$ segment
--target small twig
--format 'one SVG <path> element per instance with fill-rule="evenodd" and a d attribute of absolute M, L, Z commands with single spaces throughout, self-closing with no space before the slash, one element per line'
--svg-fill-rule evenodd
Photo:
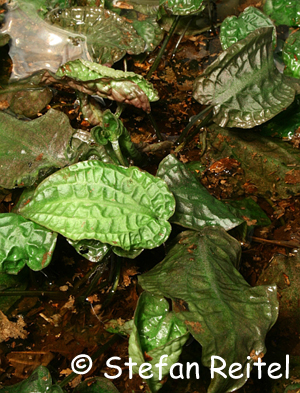
<path fill-rule="evenodd" d="M 137 149 L 145 153 L 151 152 L 164 151 L 168 151 L 172 149 L 173 145 L 174 144 L 170 141 L 162 141 L 164 142 L 153 143 L 155 144 L 150 144 L 145 142 L 141 142 L 135 145 Z"/>
<path fill-rule="evenodd" d="M 289 248 L 298 248 L 300 247 L 300 243 L 299 242 L 291 241 L 284 241 L 263 239 L 263 238 L 252 237 L 252 239 L 254 242 L 261 243 L 272 244 Z"/>
<path fill-rule="evenodd" d="M 146 77 L 147 80 L 149 80 L 154 72 L 157 68 L 161 60 L 163 54 L 169 41 L 175 30 L 179 21 L 180 16 L 178 15 L 177 15 L 173 22 L 171 27 L 167 35 L 166 36 L 164 41 L 155 60 L 150 69 Z"/>

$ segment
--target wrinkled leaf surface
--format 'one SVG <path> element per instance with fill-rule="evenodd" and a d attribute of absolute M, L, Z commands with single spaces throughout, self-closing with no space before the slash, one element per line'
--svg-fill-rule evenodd
<path fill-rule="evenodd" d="M 285 43 L 282 51 L 282 55 L 284 62 L 286 66 L 283 72 L 287 75 L 300 79 L 300 61 L 299 63 L 300 57 L 300 30 L 295 30 L 287 39 Z M 299 13 L 300 15 L 300 8 Z"/>
<path fill-rule="evenodd" d="M 154 366 L 159 362 L 161 355 L 168 355 L 163 362 L 168 364 L 163 369 L 161 380 L 168 374 L 171 366 L 178 361 L 182 348 L 189 336 L 186 326 L 175 314 L 169 311 L 169 303 L 162 297 L 153 295 L 147 292 L 143 292 L 139 299 L 135 313 L 133 330 L 129 339 L 129 355 L 137 365 L 133 367 L 133 372 L 138 373 L 140 365 L 148 361 L 152 366 L 151 372 L 146 373 L 146 375 L 154 374 L 152 378 L 146 380 L 152 392 L 158 391 L 163 386 L 159 377 L 158 368 Z"/>
<path fill-rule="evenodd" d="M 67 240 L 75 249 L 78 253 L 88 260 L 92 262 L 99 262 L 107 255 L 111 248 L 111 246 L 96 240 L 90 239 L 75 240 L 67 239 Z"/>
<path fill-rule="evenodd" d="M 234 16 L 230 16 L 225 19 L 222 23 L 220 31 L 220 39 L 223 50 L 225 50 L 233 44 L 245 38 L 249 34 L 255 30 L 262 27 L 273 27 L 273 47 L 277 46 L 276 45 L 276 31 L 275 27 L 270 19 L 264 14 L 255 7 L 247 7 L 238 17 Z"/>
<path fill-rule="evenodd" d="M 57 234 L 52 232 L 45 228 L 14 213 L 4 213 L 0 215 L 0 272 L 12 274 L 16 274 L 27 264 L 33 271 L 41 270 L 49 265 L 56 244 Z"/>
<path fill-rule="evenodd" d="M 31 201 L 21 209 L 21 214 L 30 219 L 73 240 L 93 239 L 129 250 L 156 247 L 163 243 L 169 236 L 171 229 L 168 219 L 174 212 L 175 202 L 173 195 L 169 192 L 167 186 L 162 180 L 142 171 L 135 167 L 125 168 L 91 160 L 72 165 L 57 172 L 45 179 L 37 188 Z"/>
<path fill-rule="evenodd" d="M 294 88 L 277 69 L 273 61 L 272 42 L 273 28 L 267 27 L 258 29 L 251 33 L 245 38 L 232 45 L 218 57 L 216 61 L 206 68 L 203 74 L 197 78 L 194 84 L 194 98 L 203 105 L 213 105 L 214 116 L 213 120 L 222 127 L 228 127 L 251 128 L 267 121 L 283 110 L 293 102 L 295 94 Z"/>
<path fill-rule="evenodd" d="M 197 12 L 199 12 L 205 8 L 203 4 L 203 0 L 159 0 L 159 5 L 163 7 L 167 12 L 172 14 L 175 15 L 188 15 Z"/>
<path fill-rule="evenodd" d="M 273 19 L 276 24 L 277 25 L 300 26 L 300 5 L 298 0 L 265 0 L 263 10 L 265 14 L 269 15 L 271 19 Z"/>
<path fill-rule="evenodd" d="M 188 228 L 198 230 L 206 226 L 221 226 L 227 231 L 241 224 L 244 220 L 234 215 L 224 203 L 211 196 L 207 190 L 183 164 L 172 155 L 168 155 L 160 164 L 156 175 L 165 181 L 174 195 L 176 202 L 175 214 L 171 217 L 170 221 Z"/>
<path fill-rule="evenodd" d="M 206 367 L 211 367 L 211 356 L 220 356 L 226 361 L 227 367 L 223 370 L 228 376 L 228 367 L 235 362 L 242 364 L 244 377 L 238 379 L 224 378 L 218 374 L 212 379 L 208 393 L 223 393 L 232 391 L 242 386 L 246 382 L 245 369 L 248 356 L 258 355 L 266 352 L 264 341 L 267 332 L 276 321 L 278 312 L 278 304 L 275 285 L 263 286 L 252 288 L 244 279 L 237 270 L 241 253 L 239 242 L 230 236 L 221 228 L 214 228 L 206 227 L 200 232 L 187 231 L 180 234 L 176 239 L 175 245 L 170 249 L 165 259 L 151 270 L 139 277 L 139 282 L 144 289 L 156 295 L 172 299 L 173 309 L 178 317 L 184 322 L 190 332 L 203 348 L 202 362 Z"/>

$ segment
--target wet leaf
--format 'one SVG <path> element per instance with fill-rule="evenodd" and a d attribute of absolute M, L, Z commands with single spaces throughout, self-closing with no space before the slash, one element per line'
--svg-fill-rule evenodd
<path fill-rule="evenodd" d="M 205 7 L 205 5 L 203 5 L 203 0 L 159 0 L 159 5 L 163 7 L 167 12 L 172 14 L 175 15 L 188 15 L 193 13 L 202 11 Z"/>
<path fill-rule="evenodd" d="M 298 0 L 265 0 L 263 10 L 265 14 L 269 15 L 271 19 L 273 19 L 276 24 L 277 25 L 300 26 L 300 5 Z"/>
<path fill-rule="evenodd" d="M 162 297 L 153 295 L 147 292 L 143 292 L 140 297 L 135 312 L 133 329 L 129 339 L 129 355 L 137 365 L 133 367 L 133 372 L 138 373 L 141 365 L 146 362 L 152 365 L 151 371 L 143 374 L 147 376 L 153 374 L 152 378 L 146 380 L 152 392 L 157 392 L 162 386 L 161 380 L 168 374 L 172 365 L 177 362 L 181 353 L 183 347 L 189 336 L 186 326 L 173 312 L 169 312 L 169 303 Z M 163 367 L 161 379 L 159 377 L 159 370 L 155 366 L 159 361 L 162 355 L 167 355 L 163 362 L 168 364 Z"/>
<path fill-rule="evenodd" d="M 74 389 L 73 393 L 120 393 L 117 389 L 113 384 L 113 383 L 106 378 L 99 377 L 95 377 L 86 380 L 82 382 Z"/>
<path fill-rule="evenodd" d="M 56 243 L 57 234 L 50 231 L 45 228 L 30 221 L 17 214 L 11 213 L 4 213 L 0 215 L 0 272 L 12 274 L 16 274 L 27 264 L 33 271 L 41 270 L 49 265 Z"/>
<path fill-rule="evenodd" d="M 221 226 L 227 231 L 241 224 L 243 220 L 235 216 L 224 203 L 211 196 L 207 190 L 185 166 L 172 155 L 168 155 L 160 164 L 156 175 L 165 181 L 174 195 L 176 202 L 176 207 L 174 215 L 170 219 L 170 221 L 190 229 L 199 230 L 206 226 Z"/>
<path fill-rule="evenodd" d="M 243 184 L 242 186 L 247 193 L 261 195 L 266 197 L 275 196 L 279 199 L 287 198 L 300 192 L 300 165 L 299 150 L 284 142 L 275 138 L 271 138 L 259 136 L 258 131 L 251 131 L 241 134 L 239 130 L 233 130 L 219 127 L 215 125 L 210 127 L 210 131 L 207 135 L 207 152 L 202 159 L 202 163 L 218 160 L 222 158 L 230 157 L 239 161 L 242 169 L 244 170 Z"/>
<path fill-rule="evenodd" d="M 2 390 L 3 393 L 44 393 L 48 392 L 51 393 L 52 379 L 50 374 L 47 368 L 43 366 L 39 366 L 31 375 L 30 377 L 23 381 L 14 385 L 10 386 L 5 386 Z M 59 391 L 55 392 L 59 393 Z"/>
<path fill-rule="evenodd" d="M 220 33 L 220 39 L 223 50 L 225 50 L 233 44 L 245 38 L 249 34 L 259 28 L 264 27 L 273 27 L 273 49 L 276 45 L 276 31 L 275 27 L 270 19 L 258 9 L 254 7 L 247 7 L 238 17 L 234 16 L 230 16 L 225 19 L 222 23 Z"/>
<path fill-rule="evenodd" d="M 115 254 L 121 257 L 130 259 L 134 259 L 138 256 L 143 252 L 143 249 L 134 249 L 130 251 L 123 250 L 122 248 L 118 247 L 113 247 L 112 250 Z"/>
<path fill-rule="evenodd" d="M 200 232 L 186 231 L 177 236 L 175 243 L 170 249 L 165 259 L 151 270 L 139 277 L 139 282 L 143 288 L 153 294 L 166 297 L 172 299 L 173 307 L 177 317 L 183 321 L 190 332 L 202 346 L 202 362 L 204 366 L 211 367 L 211 356 L 221 356 L 226 362 L 226 367 L 223 371 L 228 375 L 228 366 L 238 361 L 243 367 L 243 376 L 239 379 L 224 378 L 218 374 L 214 376 L 208 389 L 208 393 L 223 393 L 232 391 L 242 386 L 246 380 L 246 372 L 247 356 L 259 355 L 266 352 L 264 341 L 267 332 L 276 321 L 278 312 L 278 304 L 275 285 L 263 286 L 252 288 L 243 278 L 237 270 L 241 253 L 239 242 L 230 236 L 221 228 L 214 228 L 206 227 Z M 252 357 L 250 364 L 254 361 Z"/>
<path fill-rule="evenodd" d="M 0 184 L 5 188 L 9 188 L 29 186 L 33 185 L 39 176 L 50 172 L 55 168 L 60 168 L 70 163 L 67 153 L 71 138 L 74 131 L 70 125 L 68 117 L 61 112 L 50 109 L 45 115 L 29 122 L 25 122 L 17 119 L 5 113 L 0 112 L 0 136 L 1 140 L 0 149 Z"/>
<path fill-rule="evenodd" d="M 219 56 L 217 60 L 207 67 L 203 74 L 197 78 L 194 84 L 194 98 L 203 105 L 212 105 L 214 109 L 214 121 L 222 127 L 228 127 L 251 128 L 267 121 L 283 110 L 293 102 L 295 94 L 295 89 L 291 84 L 277 69 L 273 61 L 272 42 L 273 28 L 269 27 L 255 30 L 242 40 L 232 45 Z"/>
<path fill-rule="evenodd" d="M 87 44 L 89 52 L 95 62 L 102 64 L 109 64 L 111 65 L 121 59 L 126 53 L 133 54 L 139 54 L 145 51 L 145 41 L 137 33 L 133 26 L 124 18 L 109 10 L 98 7 L 73 7 L 64 10 L 56 9 L 51 12 L 47 15 L 46 20 L 66 30 L 83 35 L 87 37 Z"/>
<path fill-rule="evenodd" d="M 55 76 L 46 72 L 41 80 L 45 83 L 56 85 L 67 85 L 72 88 L 91 95 L 95 94 L 99 96 L 120 102 L 133 105 L 148 112 L 151 112 L 149 101 L 157 101 L 159 98 L 157 93 L 153 86 L 141 76 L 132 72 L 125 72 L 107 67 L 91 62 L 81 60 L 77 60 L 65 64 L 59 69 Z"/>
<path fill-rule="evenodd" d="M 92 262 L 100 262 L 108 253 L 111 249 L 111 246 L 96 240 L 90 239 L 75 240 L 67 239 L 68 242 L 74 247 L 77 252 L 85 258 Z"/>
<path fill-rule="evenodd" d="M 126 168 L 91 160 L 72 165 L 57 172 L 45 179 L 37 188 L 31 201 L 21 209 L 21 214 L 25 217 L 30 219 L 73 240 L 93 239 L 129 250 L 156 247 L 163 243 L 169 236 L 171 229 L 168 219 L 174 212 L 175 202 L 173 195 L 169 192 L 167 186 L 162 180 L 142 171 L 135 167 Z"/>
<path fill-rule="evenodd" d="M 287 39 L 285 43 L 282 51 L 282 55 L 284 62 L 286 66 L 283 72 L 287 75 L 300 79 L 300 30 L 294 30 Z M 299 12 L 300 14 L 300 7 Z"/>

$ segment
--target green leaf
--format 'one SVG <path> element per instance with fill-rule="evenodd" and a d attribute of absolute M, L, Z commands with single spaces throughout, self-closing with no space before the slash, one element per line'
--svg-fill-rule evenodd
<path fill-rule="evenodd" d="M 271 221 L 266 214 L 254 200 L 250 197 L 240 200 L 232 201 L 228 201 L 229 208 L 234 215 L 246 221 L 248 226 L 266 226 L 271 225 Z"/>
<path fill-rule="evenodd" d="M 2 388 L 2 393 L 44 393 L 51 392 L 52 383 L 52 379 L 50 374 L 47 368 L 43 366 L 39 366 L 31 375 L 30 377 L 26 379 L 21 382 L 11 386 L 6 386 Z M 58 393 L 60 392 L 55 392 Z"/>
<path fill-rule="evenodd" d="M 294 135 L 296 130 L 300 127 L 300 97 L 296 95 L 295 101 L 284 111 L 275 116 L 275 117 L 266 123 L 265 123 L 259 127 L 259 134 L 263 136 L 268 136 L 282 138 L 292 139 L 293 135 Z"/>
<path fill-rule="evenodd" d="M 217 58 L 195 81 L 193 95 L 196 100 L 204 105 L 213 105 L 214 121 L 222 127 L 228 127 L 251 128 L 267 121 L 283 110 L 293 102 L 295 94 L 295 90 L 291 83 L 278 71 L 273 61 L 272 44 L 273 28 L 269 27 L 255 30 L 242 40 L 232 45 Z"/>
<path fill-rule="evenodd" d="M 113 384 L 113 383 L 106 378 L 98 377 L 93 377 L 82 382 L 74 389 L 73 393 L 120 393 L 117 389 Z"/>
<path fill-rule="evenodd" d="M 300 79 L 300 30 L 294 30 L 287 39 L 285 43 L 282 51 L 282 55 L 284 62 L 286 66 L 283 72 L 287 75 Z"/>
<path fill-rule="evenodd" d="M 139 282 L 144 289 L 158 296 L 163 296 L 172 299 L 173 307 L 177 317 L 183 321 L 192 335 L 202 346 L 202 362 L 204 366 L 211 367 L 211 356 L 221 356 L 226 362 L 226 367 L 222 371 L 228 375 L 228 367 L 235 362 L 241 363 L 244 376 L 239 379 L 224 378 L 216 373 L 207 392 L 212 393 L 223 393 L 232 391 L 242 386 L 246 380 L 246 372 L 247 356 L 259 355 L 266 352 L 264 341 L 266 334 L 276 321 L 278 312 L 278 304 L 275 285 L 252 288 L 243 278 L 237 270 L 241 253 L 239 242 L 230 236 L 221 228 L 214 228 L 206 227 L 200 232 L 185 231 L 176 237 L 175 244 L 169 251 L 165 259 L 151 270 L 139 277 Z M 254 361 L 252 357 L 250 364 Z"/>
<path fill-rule="evenodd" d="M 129 357 L 138 364 L 132 368 L 135 373 L 139 373 L 139 367 L 149 359 L 148 363 L 152 365 L 152 369 L 145 374 L 148 376 L 153 372 L 153 377 L 146 380 L 152 392 L 157 392 L 162 386 L 161 380 L 168 374 L 171 366 L 178 361 L 180 355 L 183 347 L 189 336 L 187 329 L 184 323 L 177 318 L 175 314 L 169 311 L 169 304 L 163 297 L 159 297 L 143 291 L 140 297 L 135 312 L 133 330 L 129 339 Z M 159 361 L 162 355 L 169 356 L 163 360 L 168 365 L 163 367 L 162 378 L 159 378 L 159 371 L 155 366 Z"/>
<path fill-rule="evenodd" d="M 259 28 L 264 27 L 273 27 L 273 49 L 276 45 L 276 31 L 275 27 L 270 19 L 258 9 L 254 7 L 247 7 L 238 17 L 234 16 L 230 16 L 225 19 L 222 23 L 220 31 L 220 39 L 223 50 L 225 50 L 233 44 L 245 38 L 252 32 Z"/>
<path fill-rule="evenodd" d="M 142 171 L 135 167 L 125 168 L 91 160 L 73 165 L 56 172 L 43 181 L 37 188 L 31 202 L 21 209 L 21 214 L 26 217 L 73 240 L 93 239 L 129 250 L 156 247 L 163 243 L 169 236 L 171 229 L 168 219 L 174 212 L 175 202 L 173 195 L 169 192 L 167 186 L 162 180 Z"/>
<path fill-rule="evenodd" d="M 275 197 L 279 199 L 287 198 L 300 192 L 300 163 L 299 150 L 293 147 L 289 144 L 275 138 L 261 137 L 257 131 L 251 131 L 241 134 L 239 130 L 235 130 L 223 128 L 214 125 L 210 127 L 206 140 L 207 149 L 201 160 L 204 164 L 208 162 L 213 162 L 228 157 L 235 159 L 240 162 L 244 174 L 241 179 L 240 188 L 247 193 L 259 195 L 266 197 Z"/>
<path fill-rule="evenodd" d="M 143 249 L 134 249 L 130 251 L 123 250 L 122 248 L 118 247 L 113 247 L 112 250 L 116 255 L 121 257 L 130 259 L 134 259 L 138 256 L 143 252 Z"/>
<path fill-rule="evenodd" d="M 300 5 L 298 0 L 265 0 L 263 9 L 264 13 L 268 15 L 272 19 L 273 19 L 276 25 L 300 26 Z"/>
<path fill-rule="evenodd" d="M 162 40 L 164 36 L 164 32 L 157 22 L 156 20 L 156 16 L 147 16 L 143 14 L 139 13 L 135 11 L 132 11 L 127 14 L 126 12 L 126 17 L 132 20 L 132 24 L 138 34 L 142 37 L 146 44 L 145 51 L 152 51 L 159 45 Z"/>
<path fill-rule="evenodd" d="M 0 111 L 0 185 L 7 188 L 30 186 L 34 184 L 38 177 L 50 172 L 55 168 L 60 168 L 70 163 L 67 153 L 72 135 L 74 131 L 70 125 L 68 117 L 63 113 L 50 109 L 45 115 L 26 123 Z"/>
<path fill-rule="evenodd" d="M 27 264 L 33 271 L 41 270 L 49 265 L 56 244 L 57 234 L 50 231 L 45 228 L 30 221 L 17 214 L 11 213 L 0 214 L 0 272 L 3 272 L 11 274 L 16 274 Z"/>
<path fill-rule="evenodd" d="M 133 54 L 139 54 L 145 51 L 145 41 L 137 33 L 132 25 L 124 18 L 111 11 L 97 7 L 74 7 L 63 10 L 56 9 L 49 13 L 46 18 L 47 21 L 71 32 L 81 34 L 87 37 L 87 44 L 89 52 L 95 62 L 103 64 L 112 64 L 120 60 L 126 53 Z"/>
<path fill-rule="evenodd" d="M 225 230 L 229 230 L 241 224 L 243 220 L 235 216 L 226 205 L 209 194 L 207 190 L 185 166 L 172 155 L 168 155 L 160 164 L 156 175 L 165 181 L 174 195 L 176 202 L 175 214 L 171 217 L 170 221 L 190 229 L 199 230 L 208 225 L 213 226 L 222 226 Z"/>
<path fill-rule="evenodd" d="M 79 254 L 88 260 L 92 262 L 100 262 L 108 253 L 111 249 L 111 246 L 96 240 L 90 239 L 75 240 L 67 239 L 67 240 L 75 249 Z"/>
<path fill-rule="evenodd" d="M 93 95 L 93 94 L 119 102 L 130 104 L 149 112 L 151 111 L 149 101 L 156 101 L 160 98 L 150 82 L 147 81 L 141 76 L 132 72 L 125 72 L 107 67 L 94 63 L 82 60 L 76 60 L 65 64 L 59 69 L 55 75 L 46 72 L 41 80 L 45 83 L 56 85 L 67 85 L 72 88 Z"/>
<path fill-rule="evenodd" d="M 168 13 L 175 15 L 189 15 L 193 13 L 202 11 L 205 7 L 205 5 L 203 5 L 203 0 L 159 0 L 159 5 L 163 7 Z"/>

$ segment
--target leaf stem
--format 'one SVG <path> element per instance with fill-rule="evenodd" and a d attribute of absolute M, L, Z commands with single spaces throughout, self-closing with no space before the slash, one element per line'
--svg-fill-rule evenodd
<path fill-rule="evenodd" d="M 102 308 L 106 307 L 111 301 L 113 296 L 114 296 L 116 290 L 119 282 L 121 270 L 121 258 L 115 255 L 114 254 L 115 264 L 115 271 L 114 280 L 112 286 L 106 299 L 103 303 L 102 306 Z"/>
<path fill-rule="evenodd" d="M 212 111 L 213 107 L 211 104 L 210 106 L 206 108 L 197 115 L 192 118 L 192 119 L 185 128 L 180 135 L 176 142 L 177 145 L 180 145 L 183 141 L 188 132 L 199 119 L 204 115 Z M 202 121 L 199 126 L 202 127 L 208 123 L 212 116 L 212 114 L 211 113 L 209 117 L 208 114 Z"/>
<path fill-rule="evenodd" d="M 116 141 L 111 141 L 111 144 L 114 151 L 119 161 L 122 166 L 128 167 L 128 165 L 123 156 L 120 148 L 118 140 L 114 140 Z"/>
<path fill-rule="evenodd" d="M 175 30 L 179 21 L 180 16 L 178 15 L 177 15 L 173 22 L 171 27 L 167 35 L 166 36 L 164 41 L 155 60 L 150 69 L 146 77 L 147 80 L 149 80 L 157 68 L 160 62 L 167 45 Z"/>
<path fill-rule="evenodd" d="M 55 291 L 57 292 L 47 291 L 38 291 L 40 290 L 34 291 L 36 290 L 24 291 L 20 290 L 12 291 L 7 290 L 5 291 L 0 291 L 0 296 L 17 296 L 32 297 L 47 296 L 51 298 L 62 299 L 62 300 L 68 298 L 70 295 L 70 293 L 61 292 Z"/>
<path fill-rule="evenodd" d="M 194 16 L 192 16 L 189 20 L 180 36 L 171 54 L 171 59 L 174 56 L 177 51 L 178 48 L 183 38 L 186 33 L 191 22 L 194 18 Z"/>
<path fill-rule="evenodd" d="M 163 137 L 162 136 L 155 120 L 152 115 L 152 113 L 148 113 L 147 115 L 155 132 L 158 142 L 159 142 L 163 141 Z"/>

